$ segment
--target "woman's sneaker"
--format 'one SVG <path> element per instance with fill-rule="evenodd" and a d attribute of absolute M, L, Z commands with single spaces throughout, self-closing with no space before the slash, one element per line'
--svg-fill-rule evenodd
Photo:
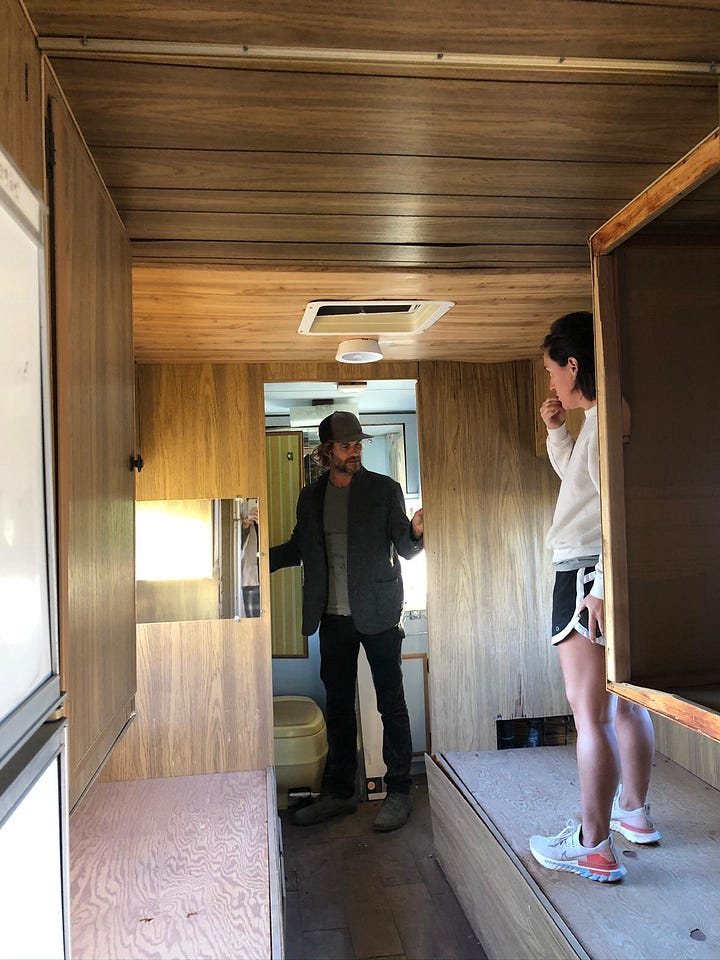
<path fill-rule="evenodd" d="M 580 842 L 581 825 L 570 820 L 564 830 L 556 836 L 547 837 L 535 835 L 530 838 L 530 849 L 533 856 L 540 864 L 549 869 L 570 871 L 591 880 L 609 882 L 620 880 L 626 875 L 626 870 L 616 857 L 613 840 L 611 836 L 594 847 L 583 846 Z"/>
<path fill-rule="evenodd" d="M 650 803 L 645 803 L 640 807 L 634 810 L 628 811 L 621 808 L 619 802 L 619 798 L 621 790 L 620 786 L 613 800 L 613 804 L 610 825 L 611 829 L 620 833 L 628 840 L 634 843 L 643 844 L 654 843 L 662 839 L 662 834 L 656 829 L 650 814 Z"/>

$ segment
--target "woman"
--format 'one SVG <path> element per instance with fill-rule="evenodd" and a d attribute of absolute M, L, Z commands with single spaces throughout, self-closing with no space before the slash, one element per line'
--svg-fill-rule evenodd
<path fill-rule="evenodd" d="M 532 836 L 529 845 L 535 859 L 549 869 L 569 870 L 587 878 L 607 882 L 621 879 L 627 872 L 617 858 L 610 830 L 615 830 L 634 843 L 652 843 L 662 838 L 652 822 L 646 800 L 654 752 L 654 730 L 647 710 L 606 692 L 602 563 L 593 321 L 590 312 L 575 312 L 555 320 L 543 344 L 545 368 L 550 376 L 550 389 L 554 396 L 545 400 L 539 411 L 548 429 L 547 448 L 552 465 L 562 480 L 552 525 L 546 539 L 556 571 L 553 599 L 552 641 L 558 648 L 565 686 L 577 730 L 577 753 L 582 823 L 570 823 L 555 837 Z M 586 419 L 575 443 L 565 428 L 566 409 L 583 408 Z"/>

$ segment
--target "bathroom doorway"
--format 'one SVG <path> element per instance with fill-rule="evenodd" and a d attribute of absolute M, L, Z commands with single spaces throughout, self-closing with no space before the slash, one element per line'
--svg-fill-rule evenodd
<path fill-rule="evenodd" d="M 408 516 L 422 505 L 418 447 L 416 380 L 378 380 L 359 383 L 313 382 L 265 383 L 265 412 L 266 436 L 282 444 L 281 435 L 302 437 L 302 486 L 317 477 L 317 469 L 311 455 L 319 440 L 317 429 L 321 420 L 335 410 L 349 410 L 358 416 L 365 432 L 373 436 L 363 444 L 363 467 L 393 477 L 402 487 Z M 403 669 L 415 751 L 419 761 L 430 746 L 429 715 L 427 689 L 427 630 L 425 588 L 425 558 L 423 554 L 409 562 L 402 560 L 405 599 L 404 619 Z M 319 639 L 317 633 L 304 639 L 303 656 L 272 656 L 273 696 L 309 696 L 324 709 L 324 688 L 320 679 Z M 365 658 L 362 652 L 359 667 L 359 715 L 365 765 L 365 786 L 368 796 L 384 797 L 381 724 L 375 706 L 372 682 Z M 292 491 L 292 513 L 284 536 L 288 537 L 292 529 L 297 491 Z M 292 469 L 282 452 L 276 459 L 284 473 Z M 273 607 L 273 621 L 285 625 L 287 618 Z"/>

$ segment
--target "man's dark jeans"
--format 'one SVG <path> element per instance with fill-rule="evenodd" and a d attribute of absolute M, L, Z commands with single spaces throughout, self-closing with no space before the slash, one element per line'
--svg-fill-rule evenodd
<path fill-rule="evenodd" d="M 355 704 L 356 694 L 357 662 L 360 645 L 364 647 L 373 678 L 378 708 L 383 722 L 383 757 L 387 770 L 385 781 L 388 792 L 408 793 L 411 785 L 410 769 L 412 758 L 412 746 L 409 719 L 404 693 L 401 666 L 401 647 L 404 631 L 398 626 L 374 635 L 361 634 L 356 629 L 351 617 L 326 614 L 321 621 L 320 630 L 321 679 L 325 685 L 328 741 L 328 752 L 321 792 L 347 798 L 354 794 L 357 763 L 357 725 Z"/>

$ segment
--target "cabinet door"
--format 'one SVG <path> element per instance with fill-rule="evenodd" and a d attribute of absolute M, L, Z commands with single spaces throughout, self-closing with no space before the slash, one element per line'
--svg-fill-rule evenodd
<path fill-rule="evenodd" d="M 129 463 L 134 446 L 134 375 L 131 312 L 131 280 L 129 244 L 123 227 L 57 89 L 49 77 L 50 111 L 55 163 L 51 168 L 51 224 L 54 288 L 54 333 L 56 364 L 56 412 L 60 651 L 61 681 L 66 693 L 69 726 L 70 798 L 72 806 L 98 770 L 132 715 L 136 681 L 134 566 L 134 476 Z"/>

